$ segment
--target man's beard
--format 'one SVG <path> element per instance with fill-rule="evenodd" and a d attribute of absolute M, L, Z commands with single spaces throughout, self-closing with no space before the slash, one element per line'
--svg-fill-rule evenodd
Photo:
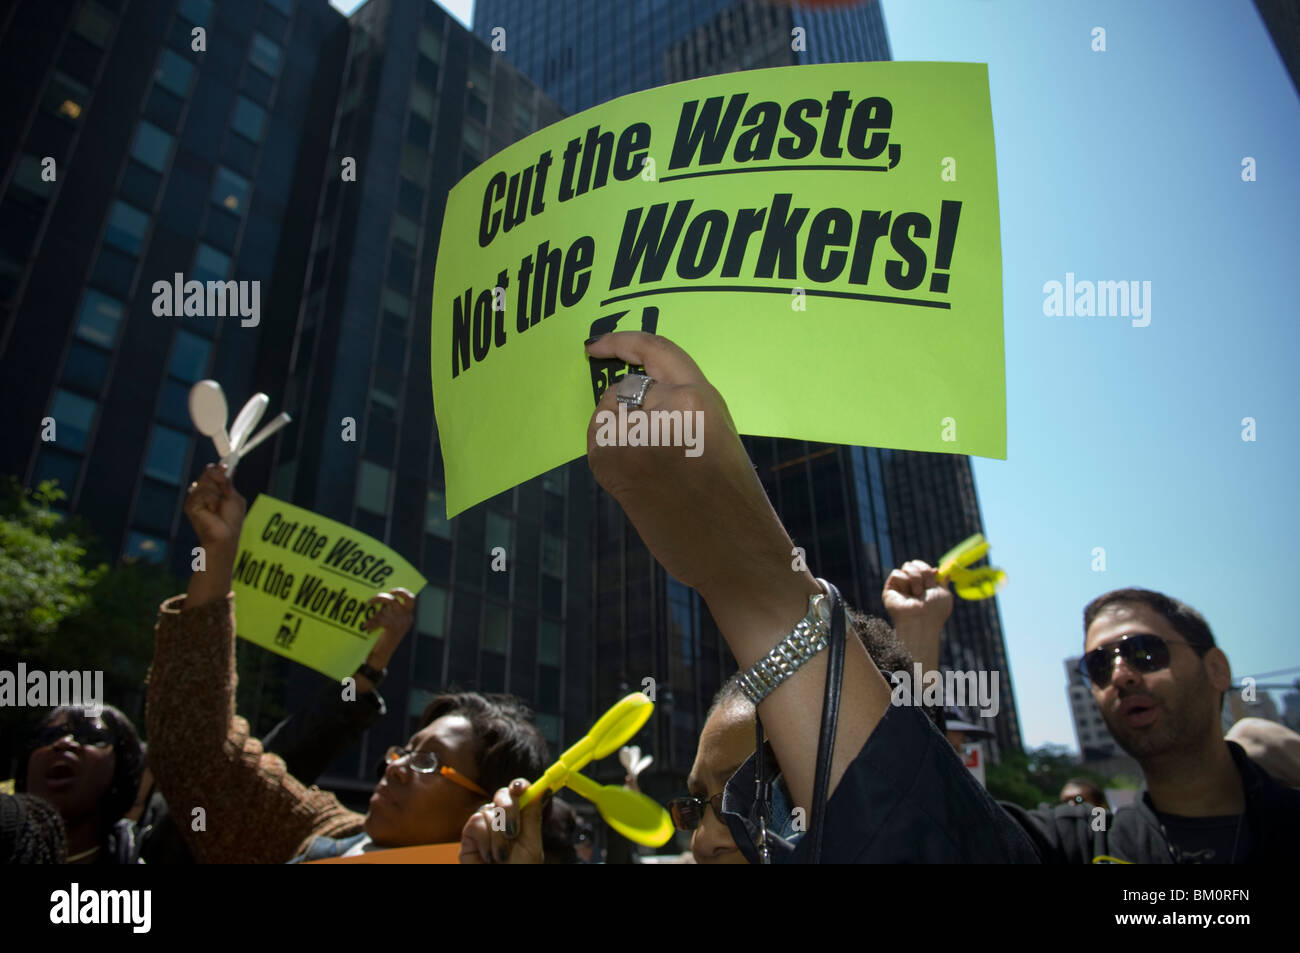
<path fill-rule="evenodd" d="M 1207 731 L 1201 693 L 1213 691 L 1203 670 L 1198 675 L 1195 682 L 1175 689 L 1176 693 L 1172 699 L 1161 699 L 1147 692 L 1131 692 L 1120 695 L 1119 702 L 1131 697 L 1143 697 L 1156 701 L 1159 714 L 1154 726 L 1132 729 L 1118 711 L 1104 712 L 1103 717 L 1113 738 L 1125 751 L 1140 762 L 1148 758 L 1168 755 L 1193 753 L 1199 750 Z"/>

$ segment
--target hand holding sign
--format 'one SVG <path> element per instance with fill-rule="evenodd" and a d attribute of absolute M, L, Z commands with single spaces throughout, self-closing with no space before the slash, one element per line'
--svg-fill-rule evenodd
<path fill-rule="evenodd" d="M 380 634 L 365 661 L 370 667 L 380 670 L 385 669 L 399 645 L 411 627 L 417 599 L 408 589 L 396 587 L 390 591 L 380 593 L 368 600 L 368 604 L 380 606 L 379 611 L 360 627 L 367 632 L 379 630 Z M 358 677 L 358 686 L 362 691 L 369 690 Z"/>
<path fill-rule="evenodd" d="M 630 365 L 642 365 L 654 381 L 641 404 L 646 411 L 688 414 L 703 412 L 701 454 L 688 458 L 678 446 L 600 446 L 596 439 L 600 414 L 618 407 L 613 387 L 603 394 L 587 430 L 588 459 L 596 481 L 616 498 L 655 557 L 675 579 L 702 592 L 737 585 L 743 590 L 752 584 L 743 561 L 735 558 L 752 544 L 766 549 L 772 540 L 761 531 L 778 522 L 741 443 L 724 400 L 687 353 L 666 338 L 638 332 L 614 332 L 586 346 L 588 355 L 600 359 L 617 358 Z M 782 563 L 788 566 L 787 548 Z"/>

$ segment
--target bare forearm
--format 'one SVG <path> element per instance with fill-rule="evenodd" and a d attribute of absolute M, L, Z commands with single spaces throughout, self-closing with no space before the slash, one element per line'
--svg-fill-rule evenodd
<path fill-rule="evenodd" d="M 761 557 L 745 561 L 750 574 L 747 586 L 711 590 L 704 594 L 712 615 L 743 671 L 756 663 L 788 634 L 807 611 L 809 596 L 821 591 L 809 571 L 792 572 L 787 547 L 770 533 Z M 824 650 L 783 682 L 760 705 L 759 714 L 796 804 L 806 809 L 811 807 L 828 657 Z M 889 705 L 889 687 L 857 638 L 848 637 L 836 741 L 832 759 L 831 782 L 832 792 L 852 760 L 860 752 Z"/>
<path fill-rule="evenodd" d="M 206 546 L 204 554 L 205 568 L 192 574 L 187 590 L 185 608 L 196 608 L 213 602 L 224 601 L 231 590 L 237 546 Z"/>

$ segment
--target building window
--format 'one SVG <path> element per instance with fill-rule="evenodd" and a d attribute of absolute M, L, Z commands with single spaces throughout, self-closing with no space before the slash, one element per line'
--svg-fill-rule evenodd
<path fill-rule="evenodd" d="M 372 462 L 363 460 L 360 465 L 357 494 L 357 505 L 361 508 L 377 514 L 387 513 L 390 470 Z"/>
<path fill-rule="evenodd" d="M 212 0 L 180 0 L 179 12 L 185 19 L 198 26 L 208 26 L 212 10 Z"/>
<path fill-rule="evenodd" d="M 441 491 L 431 489 L 428 493 L 426 508 L 426 521 L 425 528 L 426 532 L 436 537 L 447 540 L 451 539 L 451 529 L 450 524 L 446 517 L 446 512 L 444 496 Z"/>
<path fill-rule="evenodd" d="M 502 655 L 506 654 L 508 643 L 508 611 L 503 607 L 489 603 L 485 607 L 482 646 L 483 651 L 496 653 Z"/>
<path fill-rule="evenodd" d="M 466 102 L 466 115 L 479 122 L 486 124 L 487 120 L 487 102 L 476 92 L 472 91 L 467 95 Z"/>
<path fill-rule="evenodd" d="M 513 520 L 496 512 L 489 512 L 487 516 L 486 529 L 486 544 L 489 551 L 496 546 L 501 546 L 509 552 L 511 545 L 511 539 Z"/>
<path fill-rule="evenodd" d="M 128 537 L 125 553 L 126 557 L 132 559 L 141 559 L 154 564 L 162 563 L 166 556 L 166 542 L 156 537 L 139 531 L 132 531 Z"/>
<path fill-rule="evenodd" d="M 141 121 L 137 129 L 136 135 L 131 147 L 130 155 L 145 166 L 159 173 L 163 172 L 166 166 L 172 143 L 172 136 L 149 122 Z"/>
<path fill-rule="evenodd" d="M 92 289 L 87 291 L 83 299 L 76 329 L 76 336 L 111 350 L 116 339 L 117 331 L 123 315 L 123 306 L 121 302 L 102 293 Z"/>
<path fill-rule="evenodd" d="M 413 255 L 417 249 L 419 237 L 419 226 L 410 219 L 400 213 L 394 213 L 393 220 L 393 234 L 394 242 L 407 250 Z M 399 312 L 405 315 L 409 309 L 409 303 L 407 308 Z"/>
<path fill-rule="evenodd" d="M 52 193 L 55 185 L 55 181 L 47 181 L 43 175 L 43 168 L 42 159 L 24 153 L 20 155 L 19 161 L 12 180 L 12 187 L 28 193 L 41 200 L 47 199 Z"/>
<path fill-rule="evenodd" d="M 237 96 L 231 123 L 233 129 L 246 138 L 254 142 L 260 142 L 265 124 L 265 111 L 259 106 L 242 96 Z"/>
<path fill-rule="evenodd" d="M 564 573 L 565 542 L 563 538 L 554 536 L 544 532 L 542 536 L 542 571 L 552 576 L 562 577 Z"/>
<path fill-rule="evenodd" d="M 148 226 L 148 216 L 143 212 L 119 200 L 112 205 L 105 237 L 105 242 L 132 255 L 138 255 Z"/>
<path fill-rule="evenodd" d="M 419 52 L 435 62 L 440 62 L 441 46 L 441 38 L 427 26 L 421 26 L 419 33 L 417 44 Z"/>
<path fill-rule="evenodd" d="M 144 469 L 145 475 L 173 485 L 179 485 L 185 465 L 189 439 L 185 434 L 160 425 L 155 425 L 152 435 Z"/>
<path fill-rule="evenodd" d="M 111 13 L 92 0 L 83 4 L 74 21 L 72 31 L 102 49 L 107 47 L 113 31 L 114 21 Z"/>
<path fill-rule="evenodd" d="M 411 111 L 427 120 L 432 121 L 434 106 L 434 98 L 432 93 L 417 85 L 412 87 L 410 109 Z"/>
<path fill-rule="evenodd" d="M 551 666 L 556 668 L 560 667 L 561 652 L 562 630 L 559 624 L 553 621 L 543 619 L 540 623 L 537 650 L 537 660 L 539 665 Z"/>
<path fill-rule="evenodd" d="M 169 369 L 171 375 L 188 383 L 192 383 L 203 379 L 206 369 L 211 345 L 208 341 L 182 329 L 177 333 L 173 348 Z"/>
<path fill-rule="evenodd" d="M 155 84 L 183 98 L 187 98 L 193 73 L 193 65 L 183 57 L 170 49 L 164 49 L 154 76 Z"/>
<path fill-rule="evenodd" d="M 61 389 L 56 390 L 50 414 L 54 418 L 56 427 L 54 442 L 62 449 L 83 452 L 86 447 L 96 408 L 96 402 Z"/>
<path fill-rule="evenodd" d="M 445 632 L 445 623 L 447 600 L 447 590 L 436 586 L 427 586 L 418 598 L 416 629 L 421 633 L 438 638 L 444 637 Z"/>
<path fill-rule="evenodd" d="M 89 91 L 85 86 L 63 73 L 55 70 L 48 84 L 43 100 L 43 107 L 50 113 L 69 122 L 79 119 L 89 99 Z"/>
<path fill-rule="evenodd" d="M 375 368 L 374 381 L 370 394 L 372 403 L 387 408 L 390 412 L 390 416 L 395 416 L 398 403 L 399 380 L 397 376 L 380 368 Z"/>
<path fill-rule="evenodd" d="M 81 342 L 74 342 L 70 347 L 63 371 L 63 381 L 89 393 L 98 394 L 108 373 L 109 355 L 100 349 Z"/>
<path fill-rule="evenodd" d="M 400 169 L 401 174 L 412 180 L 419 182 L 424 181 L 427 166 L 428 154 L 426 150 L 410 145 L 404 145 L 401 150 Z"/>
<path fill-rule="evenodd" d="M 237 214 L 246 202 L 249 189 L 249 184 L 248 180 L 224 167 L 219 166 L 215 177 L 211 201 Z"/>
<path fill-rule="evenodd" d="M 250 63 L 273 78 L 277 74 L 280 55 L 280 47 L 270 39 L 258 32 L 254 32 L 251 41 L 249 55 Z"/>
<path fill-rule="evenodd" d="M 482 130 L 472 124 L 466 123 L 463 128 L 462 138 L 465 148 L 481 160 L 484 149 L 484 135 Z"/>
<path fill-rule="evenodd" d="M 227 255 L 204 243 L 199 243 L 191 276 L 196 280 L 203 282 L 211 280 L 224 281 L 229 272 L 231 259 Z"/>

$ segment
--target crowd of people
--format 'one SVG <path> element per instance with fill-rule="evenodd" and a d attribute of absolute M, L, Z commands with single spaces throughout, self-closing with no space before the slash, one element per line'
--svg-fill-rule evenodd
<path fill-rule="evenodd" d="M 953 597 L 934 567 L 914 559 L 890 574 L 882 594 L 890 622 L 844 607 L 835 588 L 790 565 L 793 546 L 748 460 L 723 398 L 686 353 L 664 337 L 621 331 L 587 343 L 587 354 L 645 368 L 637 407 L 702 413 L 711 436 L 705 453 L 689 458 L 670 447 L 601 447 L 594 438 L 596 416 L 617 406 L 615 387 L 603 394 L 588 432 L 588 461 L 598 483 L 614 496 L 662 567 L 701 594 L 740 669 L 713 698 L 685 791 L 667 806 L 696 863 L 824 862 L 1239 863 L 1289 859 L 1300 845 L 1300 799 L 1292 740 L 1271 731 L 1251 734 L 1248 748 L 1221 733 L 1220 714 L 1232 672 L 1204 617 L 1178 599 L 1135 587 L 1102 594 L 1083 610 L 1083 667 L 1099 710 L 1116 741 L 1140 763 L 1146 782 L 1132 804 L 1111 812 L 1104 791 L 1083 778 L 1066 783 L 1056 804 L 1029 809 L 995 801 L 961 761 L 962 743 L 987 730 L 942 707 L 891 704 L 891 672 L 936 668 Z M 259 741 L 235 710 L 235 605 L 230 586 L 246 503 L 220 466 L 210 466 L 189 490 L 185 511 L 206 553 L 206 568 L 160 607 L 146 713 L 147 751 L 131 721 L 116 708 L 51 710 L 26 743 L 12 794 L 0 798 L 0 861 L 36 863 L 296 863 L 427 844 L 459 843 L 461 863 L 571 863 L 582 859 L 574 811 L 559 799 L 541 798 L 520 810 L 520 798 L 549 761 L 546 743 L 526 702 L 507 695 L 453 691 L 434 697 L 405 745 L 389 749 L 365 815 L 352 811 L 313 782 L 386 711 L 376 682 L 410 625 L 415 598 L 402 588 L 375 597 L 381 608 L 368 626 L 385 630 L 357 677 L 356 699 L 344 699 L 333 685 Z M 851 636 L 834 643 L 839 612 Z"/>

